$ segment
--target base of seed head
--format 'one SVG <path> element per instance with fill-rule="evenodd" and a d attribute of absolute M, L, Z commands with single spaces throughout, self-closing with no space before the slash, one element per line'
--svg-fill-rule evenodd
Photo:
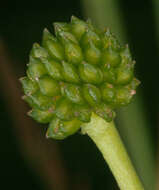
<path fill-rule="evenodd" d="M 30 53 L 29 62 L 27 65 L 27 76 L 20 79 L 23 87 L 24 93 L 23 99 L 31 106 L 32 110 L 27 113 L 37 122 L 50 125 L 47 132 L 47 138 L 63 139 L 71 135 L 80 129 L 81 125 L 86 122 L 90 122 L 92 111 L 108 122 L 111 122 L 115 116 L 115 109 L 122 106 L 128 105 L 131 101 L 140 82 L 134 77 L 134 66 L 135 61 L 132 59 L 128 45 L 122 47 L 108 28 L 101 31 L 92 25 L 90 21 L 86 22 L 72 15 L 70 23 L 62 23 L 58 22 L 54 24 L 55 35 L 51 34 L 47 29 L 44 29 L 42 43 L 41 47 L 38 43 L 34 43 Z"/>

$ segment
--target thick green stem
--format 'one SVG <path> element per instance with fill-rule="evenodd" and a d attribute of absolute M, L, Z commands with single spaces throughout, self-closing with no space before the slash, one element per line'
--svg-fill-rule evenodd
<path fill-rule="evenodd" d="M 94 114 L 92 114 L 91 122 L 86 124 L 82 127 L 82 131 L 84 134 L 88 134 L 90 137 L 95 143 L 103 155 L 104 158 L 108 164 L 119 186 L 121 190 L 142 190 L 144 189 L 139 179 L 131 162 L 123 144 L 119 135 L 115 127 L 113 122 L 109 123 L 104 120 L 100 117 Z"/>

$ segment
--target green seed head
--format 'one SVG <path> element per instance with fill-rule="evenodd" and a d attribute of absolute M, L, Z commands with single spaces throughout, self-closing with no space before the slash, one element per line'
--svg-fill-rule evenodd
<path fill-rule="evenodd" d="M 93 111 L 108 122 L 112 121 L 115 116 L 115 109 L 121 106 L 125 106 L 131 102 L 132 98 L 136 92 L 136 88 L 139 84 L 139 82 L 134 76 L 134 62 L 132 59 L 128 45 L 122 47 L 108 28 L 103 31 L 96 29 L 89 20 L 85 22 L 72 15 L 70 23 L 54 23 L 55 36 L 50 33 L 46 28 L 43 32 L 42 45 L 35 43 L 30 53 L 29 59 L 29 63 L 27 66 L 27 76 L 20 79 L 25 94 L 23 98 L 33 109 L 27 114 L 40 123 L 49 123 L 49 127 L 47 131 L 47 138 L 63 139 L 78 131 L 82 123 L 89 122 Z"/>

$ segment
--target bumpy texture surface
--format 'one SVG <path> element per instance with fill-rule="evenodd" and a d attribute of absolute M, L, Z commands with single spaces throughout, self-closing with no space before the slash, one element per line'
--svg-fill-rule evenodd
<path fill-rule="evenodd" d="M 96 112 L 95 113 L 109 122 L 115 117 L 114 109 L 129 104 L 136 91 L 135 90 L 139 83 L 139 82 L 134 76 L 133 72 L 135 63 L 132 59 L 128 46 L 121 47 L 115 37 L 110 33 L 109 29 L 102 31 L 95 28 L 90 21 L 85 22 L 73 16 L 70 23 L 54 23 L 55 35 L 54 37 L 47 29 L 44 29 L 43 36 L 42 45 L 35 43 L 30 53 L 29 62 L 27 66 L 27 76 L 20 79 L 25 93 L 23 98 L 33 109 L 27 114 L 40 123 L 49 123 L 49 127 L 47 131 L 47 137 L 51 137 L 57 139 L 62 139 L 76 132 L 80 127 L 83 122 L 90 122 L 91 112 Z"/>

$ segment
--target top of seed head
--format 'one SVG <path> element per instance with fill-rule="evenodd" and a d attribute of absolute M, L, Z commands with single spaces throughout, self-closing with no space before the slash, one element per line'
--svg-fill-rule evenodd
<path fill-rule="evenodd" d="M 72 15 L 70 23 L 54 23 L 55 36 L 46 29 L 44 29 L 43 34 L 42 45 L 35 43 L 30 53 L 29 62 L 26 72 L 27 76 L 20 79 L 24 90 L 24 94 L 23 98 L 33 109 L 27 114 L 40 123 L 49 123 L 49 127 L 47 131 L 47 137 L 51 137 L 57 139 L 63 139 L 79 130 L 79 129 L 83 122 L 89 122 L 91 117 L 91 113 L 94 112 L 108 122 L 112 121 L 115 116 L 115 108 L 129 104 L 133 96 L 136 92 L 136 88 L 139 84 L 139 82 L 134 76 L 134 62 L 132 59 L 128 45 L 122 47 L 108 28 L 103 31 L 100 31 L 93 26 L 90 21 L 85 22 Z"/>

